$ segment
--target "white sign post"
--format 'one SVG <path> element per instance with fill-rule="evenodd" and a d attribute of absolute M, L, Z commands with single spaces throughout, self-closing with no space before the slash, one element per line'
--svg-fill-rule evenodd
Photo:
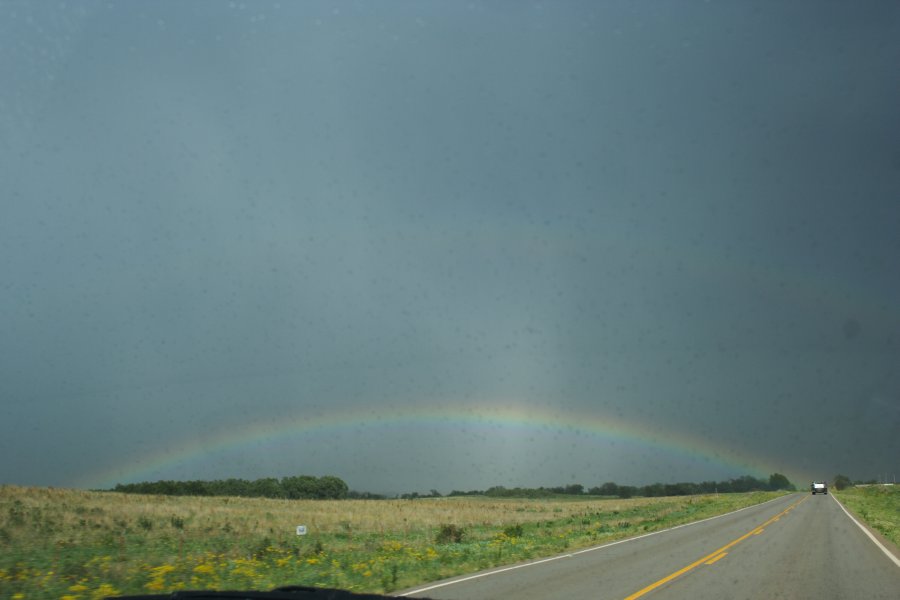
<path fill-rule="evenodd" d="M 296 526 L 296 534 L 299 536 L 306 535 L 307 533 L 307 527 L 304 525 L 300 525 Z"/>

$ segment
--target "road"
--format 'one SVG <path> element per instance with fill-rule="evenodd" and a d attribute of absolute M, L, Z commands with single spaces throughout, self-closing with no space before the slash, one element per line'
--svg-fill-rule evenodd
<path fill-rule="evenodd" d="M 702 600 L 781 598 L 852 599 L 900 599 L 900 568 L 850 519 L 831 495 L 813 495 L 798 493 L 710 520 L 622 542 L 516 566 L 426 585 L 406 592 L 410 597 L 469 600 L 490 599 L 542 600 L 576 598 L 609 599 Z"/>

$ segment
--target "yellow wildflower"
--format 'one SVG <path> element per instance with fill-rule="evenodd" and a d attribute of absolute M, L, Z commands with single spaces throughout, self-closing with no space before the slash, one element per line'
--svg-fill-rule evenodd
<path fill-rule="evenodd" d="M 120 591 L 114 587 L 110 584 L 106 583 L 102 583 L 100 586 L 93 591 L 91 596 L 92 600 L 102 600 L 108 597 L 120 595 Z"/>
<path fill-rule="evenodd" d="M 173 566 L 168 564 L 165 564 L 158 566 L 151 569 L 151 573 L 156 577 L 164 576 L 166 574 L 177 569 Z"/>
<path fill-rule="evenodd" d="M 168 573 L 175 570 L 174 566 L 168 564 L 164 564 L 150 569 L 151 575 L 151 580 L 144 586 L 148 589 L 155 591 L 160 591 L 166 588 L 165 576 Z"/>
<path fill-rule="evenodd" d="M 201 574 L 212 574 L 215 570 L 213 566 L 205 563 L 195 566 L 193 572 Z"/>

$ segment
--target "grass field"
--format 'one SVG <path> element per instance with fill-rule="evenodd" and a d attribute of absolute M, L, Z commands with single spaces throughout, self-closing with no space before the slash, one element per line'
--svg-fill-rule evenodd
<path fill-rule="evenodd" d="M 385 592 L 501 564 L 549 555 L 685 523 L 768 500 L 779 492 L 667 498 L 534 500 L 474 498 L 447 498 L 404 500 L 295 501 L 264 499 L 150 496 L 0 485 L 0 597 L 13 599 L 54 598 L 69 600 L 95 599 L 119 593 L 143 593 L 181 589 L 268 589 L 280 585 L 297 584 Z M 296 525 L 307 525 L 308 535 L 296 536 Z"/>
<path fill-rule="evenodd" d="M 835 495 L 849 510 L 898 546 L 900 546 L 900 486 L 891 486 L 871 485 L 873 486 L 847 488 L 839 492 L 832 490 Z"/>

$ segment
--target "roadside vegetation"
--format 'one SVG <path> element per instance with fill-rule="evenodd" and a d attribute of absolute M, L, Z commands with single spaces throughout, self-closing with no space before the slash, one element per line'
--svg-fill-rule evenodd
<path fill-rule="evenodd" d="M 267 589 L 280 585 L 295 584 L 345 588 L 360 591 L 389 592 L 433 580 L 628 537 L 712 516 L 771 499 L 784 492 L 767 492 L 631 499 L 519 499 L 472 497 L 378 500 L 299 500 L 223 497 L 181 497 L 10 486 L 0 486 L 0 598 L 56 598 L 64 600 L 96 599 L 115 594 L 164 592 L 179 589 Z M 296 526 L 305 524 L 308 534 L 297 536 Z"/>
<path fill-rule="evenodd" d="M 872 528 L 878 531 L 900 548 L 900 487 L 893 485 L 865 485 L 867 486 L 846 487 L 840 491 L 833 491 L 839 500 L 856 516 L 864 521 Z"/>

